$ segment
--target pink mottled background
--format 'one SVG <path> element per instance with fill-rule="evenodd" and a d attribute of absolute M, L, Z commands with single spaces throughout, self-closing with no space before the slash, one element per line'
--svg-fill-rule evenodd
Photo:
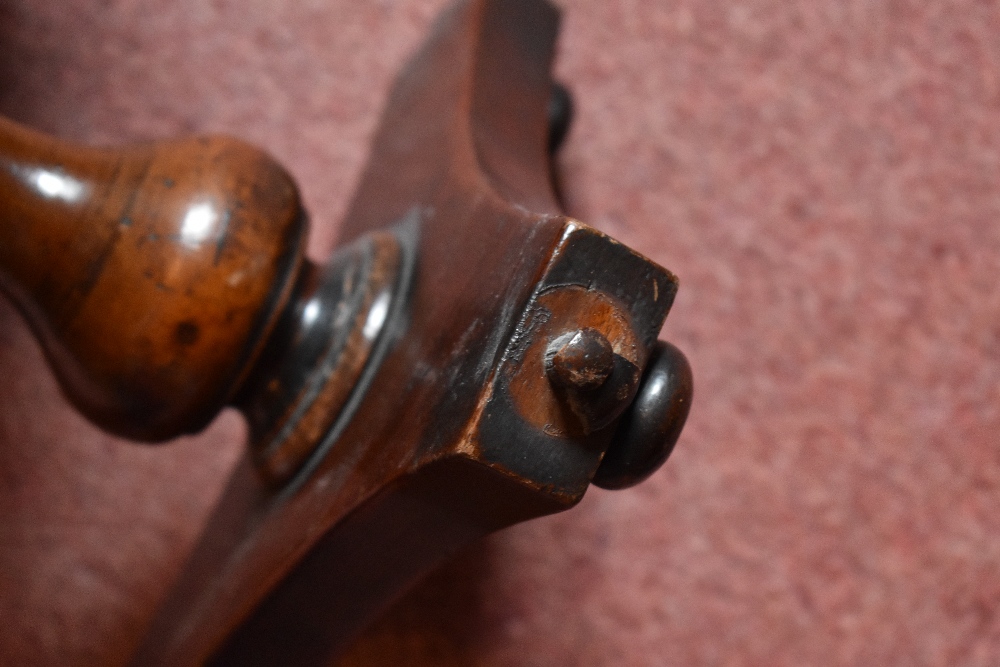
<path fill-rule="evenodd" d="M 570 211 L 666 265 L 681 277 L 682 288 L 663 335 L 689 353 L 698 390 L 689 425 L 671 460 L 650 482 L 627 492 L 592 491 L 574 511 L 514 528 L 475 546 L 408 596 L 360 640 L 347 665 L 1000 665 L 1000 5 L 990 0 L 567 0 L 557 71 L 575 93 L 579 115 L 561 158 Z M 424 33 L 442 0 L 0 0 L 0 113 L 73 140 L 111 143 L 213 130 L 237 134 L 272 150 L 300 180 L 315 223 L 310 253 L 321 258 L 331 247 L 391 77 Z M 152 450 L 127 444 L 92 429 L 66 405 L 26 328 L 5 301 L 0 320 L 0 661 L 10 665 L 116 665 L 125 660 L 185 556 L 239 451 L 243 425 L 228 413 L 201 436 Z"/>

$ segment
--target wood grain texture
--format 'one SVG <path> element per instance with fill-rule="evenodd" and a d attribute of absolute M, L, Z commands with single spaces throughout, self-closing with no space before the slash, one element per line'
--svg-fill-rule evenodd
<path fill-rule="evenodd" d="M 317 451 L 298 474 L 279 490 L 263 486 L 249 464 L 239 466 L 191 559 L 136 656 L 134 665 L 323 665 L 342 652 L 365 624 L 411 583 L 467 543 L 501 527 L 572 507 L 583 495 L 613 436 L 615 421 L 636 393 L 637 382 L 677 290 L 674 275 L 584 224 L 558 214 L 549 177 L 548 105 L 552 89 L 550 70 L 559 17 L 553 7 L 539 0 L 469 0 L 449 6 L 395 82 L 345 225 L 345 239 L 364 244 L 373 232 L 397 238 L 401 256 L 398 283 L 382 316 L 386 325 L 342 415 L 309 439 Z M 599 389 L 573 403 L 591 408 L 584 418 L 569 412 L 547 376 L 544 361 L 550 340 L 583 327 L 614 340 L 614 370 Z M 307 364 L 322 382 L 338 382 L 316 364 Z M 525 397 L 547 407 L 542 413 L 525 409 Z"/>
<path fill-rule="evenodd" d="M 666 333 L 688 352 L 701 383 L 691 419 L 667 470 L 631 492 L 591 492 L 574 512 L 513 529 L 473 549 L 422 587 L 364 637 L 348 665 L 653 665 L 668 664 L 889 665 L 994 664 L 1000 643 L 996 617 L 998 508 L 998 320 L 1000 128 L 993 82 L 1000 78 L 996 4 L 968 1 L 827 4 L 770 0 L 659 3 L 567 1 L 559 70 L 575 94 L 579 112 L 563 157 L 568 210 L 673 268 L 684 280 Z M 443 2 L 122 2 L 7 0 L 0 4 L 0 107 L 10 116 L 64 136 L 100 143 L 222 131 L 260 143 L 292 167 L 316 223 L 311 255 L 325 257 L 360 171 L 389 80 Z M 234 464 L 239 421 L 226 417 L 201 436 L 148 452 L 99 433 L 68 408 L 22 322 L 9 306 L 1 311 L 3 400 L 0 404 L 3 536 L 0 542 L 2 653 L 12 664 L 121 664 L 121 637 L 137 639 Z"/>
<path fill-rule="evenodd" d="M 301 262 L 306 226 L 296 187 L 284 170 L 262 152 L 232 138 L 205 138 L 130 147 L 100 149 L 68 144 L 0 117 L 0 279 L 37 333 L 69 398 L 93 421 L 114 433 L 143 440 L 163 440 L 202 430 L 237 391 L 287 304 Z"/>

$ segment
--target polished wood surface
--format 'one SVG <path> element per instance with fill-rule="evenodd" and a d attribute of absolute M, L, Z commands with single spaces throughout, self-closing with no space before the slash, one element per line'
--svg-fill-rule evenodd
<path fill-rule="evenodd" d="M 1000 617 L 989 613 L 1000 596 L 1000 466 L 995 435 L 1000 429 L 1000 295 L 994 288 L 1000 268 L 1000 108 L 993 83 L 1000 80 L 1000 3 L 982 1 L 829 3 L 765 0 L 651 2 L 557 1 L 565 9 L 556 70 L 573 94 L 578 118 L 559 157 L 568 211 L 677 272 L 682 286 L 663 333 L 689 354 L 699 386 L 690 421 L 664 470 L 622 494 L 592 489 L 575 510 L 503 531 L 468 550 L 374 627 L 347 665 L 417 667 L 560 665 L 822 665 L 991 664 L 1000 651 Z M 310 213 L 310 256 L 321 261 L 331 250 L 392 78 L 447 0 L 206 3 L 202 0 L 6 0 L 0 4 L 0 112 L 46 132 L 99 145 L 221 130 L 266 147 L 293 172 Z M 112 667 L 134 646 L 215 502 L 243 441 L 244 424 L 229 412 L 204 433 L 161 448 L 137 447 L 88 426 L 66 402 L 19 315 L 4 298 L 0 307 L 0 469 L 0 591 L 0 664 Z"/>
<path fill-rule="evenodd" d="M 235 139 L 214 137 L 113 149 L 72 146 L 0 118 L 0 279 L 38 335 L 67 394 L 84 414 L 107 430 L 140 440 L 161 440 L 200 430 L 234 394 L 285 306 L 300 264 L 305 225 L 296 187 L 285 171 L 261 151 Z"/>
<path fill-rule="evenodd" d="M 342 411 L 359 389 L 359 384 L 379 344 L 390 309 L 403 296 L 398 293 L 400 274 L 404 260 L 398 239 L 390 233 L 376 233 L 339 249 L 322 268 L 307 261 L 295 293 L 293 308 L 289 308 L 261 356 L 261 360 L 234 401 L 248 421 L 251 448 L 258 470 L 278 488 L 302 468 L 340 417 Z"/>
<path fill-rule="evenodd" d="M 670 452 L 691 400 L 690 374 L 682 355 L 657 354 L 656 338 L 678 289 L 675 275 L 561 211 L 550 160 L 571 116 L 565 93 L 550 77 L 559 13 L 543 0 L 465 0 L 450 8 L 395 85 L 343 231 L 342 245 L 322 268 L 301 257 L 307 227 L 294 185 L 284 170 L 260 151 L 229 138 L 207 138 L 113 150 L 72 147 L 5 121 L 0 127 L 0 212 L 9 222 L 2 237 L 4 286 L 31 322 L 70 398 L 98 425 L 133 438 L 159 440 L 198 429 L 226 403 L 240 407 L 249 422 L 250 445 L 178 582 L 133 660 L 136 665 L 264 664 L 326 665 L 370 619 L 423 574 L 468 542 L 513 523 L 567 509 L 579 501 L 600 469 L 609 486 L 625 486 L 650 474 Z M 643 413 L 621 421 L 636 404 Z"/>
<path fill-rule="evenodd" d="M 430 39 L 397 80 L 373 143 L 372 153 L 342 230 L 345 243 L 375 232 L 395 234 L 405 258 L 399 291 L 407 296 L 391 307 L 377 364 L 359 382 L 362 397 L 331 428 L 304 469 L 280 491 L 263 484 L 248 460 L 238 467 L 189 564 L 135 659 L 141 665 L 232 664 L 327 665 L 370 619 L 422 575 L 469 541 L 516 522 L 569 508 L 581 499 L 614 437 L 618 418 L 642 389 L 639 381 L 678 286 L 674 275 L 587 226 L 561 214 L 550 176 L 550 101 L 554 90 L 550 69 L 559 14 L 546 3 L 533 0 L 474 0 L 453 5 L 439 20 Z M 606 339 L 613 355 L 602 383 L 569 399 L 545 368 L 552 343 L 581 330 Z"/>

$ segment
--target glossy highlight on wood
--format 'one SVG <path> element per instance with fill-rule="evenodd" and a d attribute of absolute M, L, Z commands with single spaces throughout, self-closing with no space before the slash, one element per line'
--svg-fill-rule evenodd
<path fill-rule="evenodd" d="M 693 372 L 684 354 L 670 343 L 658 340 L 642 378 L 642 390 L 619 424 L 608 449 L 592 481 L 596 486 L 612 490 L 628 488 L 642 482 L 657 470 L 673 451 L 690 411 L 693 394 Z"/>
<path fill-rule="evenodd" d="M 233 138 L 213 137 L 111 149 L 71 146 L 0 118 L 0 284 L 24 313 L 40 340 L 67 395 L 92 421 L 110 431 L 135 439 L 157 441 L 200 430 L 234 394 L 287 302 L 301 259 L 306 223 L 292 178 L 263 152 Z"/>
<path fill-rule="evenodd" d="M 551 178 L 551 64 L 559 13 L 541 0 L 465 0 L 446 10 L 391 92 L 365 170 L 341 231 L 341 243 L 361 242 L 375 232 L 393 235 L 413 259 L 412 273 L 387 315 L 383 335 L 359 382 L 363 393 L 346 420 L 338 419 L 298 474 L 281 489 L 262 481 L 252 454 L 238 466 L 201 540 L 135 658 L 135 665 L 328 665 L 364 625 L 414 581 L 470 541 L 511 524 L 570 508 L 582 498 L 614 435 L 616 421 L 642 387 L 638 380 L 677 290 L 677 277 L 598 231 L 562 214 Z M 552 339 L 589 327 L 611 343 L 615 369 L 592 395 L 567 396 L 549 380 L 545 360 Z"/>
<path fill-rule="evenodd" d="M 250 445 L 262 474 L 279 486 L 297 472 L 329 433 L 351 395 L 361 390 L 359 380 L 377 345 L 394 302 L 397 298 L 403 257 L 399 241 L 390 233 L 374 233 L 338 250 L 322 269 L 306 261 L 293 301 L 264 351 L 261 361 L 235 400 L 249 422 Z"/>
<path fill-rule="evenodd" d="M 550 77 L 559 12 L 543 0 L 463 0 L 447 10 L 392 92 L 336 252 L 322 267 L 302 258 L 306 219 L 290 176 L 263 152 L 230 138 L 204 138 L 115 149 L 74 148 L 3 120 L 0 124 L 1 283 L 31 322 L 70 398 L 98 425 L 133 438 L 159 440 L 200 428 L 226 403 L 240 408 L 249 423 L 250 444 L 193 553 L 132 661 L 136 665 L 327 665 L 369 619 L 419 577 L 466 543 L 507 525 L 573 507 L 596 476 L 621 486 L 651 473 L 669 453 L 690 403 L 690 377 L 670 373 L 687 362 L 655 342 L 679 285 L 672 273 L 561 211 L 551 161 L 573 115 L 569 94 Z"/>

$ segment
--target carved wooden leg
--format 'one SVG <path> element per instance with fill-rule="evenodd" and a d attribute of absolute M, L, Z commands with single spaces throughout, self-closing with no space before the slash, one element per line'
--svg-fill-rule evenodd
<path fill-rule="evenodd" d="M 68 396 L 95 422 L 116 433 L 154 442 L 199 429 L 225 404 L 239 406 L 250 424 L 250 448 L 134 663 L 143 665 L 248 664 L 326 664 L 369 619 L 422 574 L 472 539 L 519 521 L 565 509 L 578 502 L 591 482 L 615 489 L 641 481 L 658 467 L 673 448 L 690 406 L 692 374 L 681 352 L 655 340 L 678 289 L 674 275 L 599 232 L 561 213 L 551 176 L 550 156 L 570 115 L 568 103 L 548 74 L 559 15 L 542 0 L 467 0 L 448 10 L 394 87 L 368 165 L 345 222 L 341 249 L 321 268 L 301 256 L 307 226 L 293 182 L 269 157 L 233 139 L 211 138 L 109 151 L 72 147 L 0 120 L 0 263 L 4 284 L 42 341 Z"/>

